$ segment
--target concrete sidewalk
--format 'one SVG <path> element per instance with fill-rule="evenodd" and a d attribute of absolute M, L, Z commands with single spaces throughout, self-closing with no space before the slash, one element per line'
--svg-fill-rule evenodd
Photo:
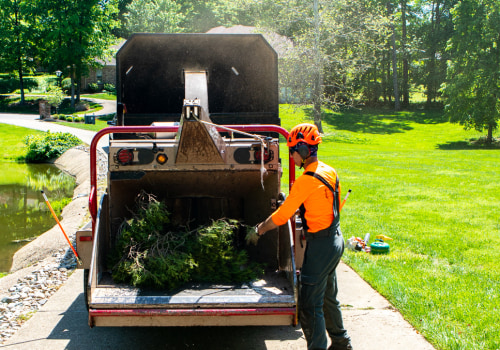
<path fill-rule="evenodd" d="M 77 270 L 60 290 L 50 298 L 48 302 L 13 336 L 0 348 L 21 350 L 28 349 L 135 349 L 242 349 L 293 350 L 306 349 L 306 343 L 300 327 L 285 326 L 273 327 L 214 327 L 148 328 L 135 327 L 123 328 L 89 328 L 83 296 L 83 270 Z M 355 350 L 434 350 L 432 346 L 408 324 L 394 308 L 346 265 L 341 263 L 338 268 L 339 298 L 343 306 L 344 325 L 352 339 L 352 345 Z"/>

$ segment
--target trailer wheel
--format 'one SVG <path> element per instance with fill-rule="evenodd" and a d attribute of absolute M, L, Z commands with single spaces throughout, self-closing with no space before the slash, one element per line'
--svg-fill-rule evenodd
<path fill-rule="evenodd" d="M 89 303 L 88 296 L 89 298 L 88 287 L 89 273 L 89 269 L 84 269 L 83 286 L 84 291 L 84 295 L 85 303 L 87 311 L 89 311 Z"/>

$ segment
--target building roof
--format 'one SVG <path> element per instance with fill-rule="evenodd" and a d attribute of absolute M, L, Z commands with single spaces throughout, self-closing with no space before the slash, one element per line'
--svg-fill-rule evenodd
<path fill-rule="evenodd" d="M 116 66 L 116 52 L 125 44 L 126 40 L 121 38 L 117 40 L 116 44 L 113 45 L 109 48 L 113 51 L 111 57 L 107 58 L 106 60 L 96 59 L 96 62 L 103 65 L 104 66 Z"/>

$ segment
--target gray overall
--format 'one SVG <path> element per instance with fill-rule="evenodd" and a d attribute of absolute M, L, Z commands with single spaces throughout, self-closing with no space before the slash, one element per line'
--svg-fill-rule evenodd
<path fill-rule="evenodd" d="M 301 284 L 299 298 L 299 317 L 309 350 L 316 349 L 327 349 L 327 343 L 326 330 L 332 341 L 332 349 L 344 349 L 351 340 L 344 329 L 340 304 L 337 298 L 338 289 L 337 285 L 336 270 L 344 250 L 344 242 L 339 223 L 338 179 L 337 177 L 335 192 L 328 182 L 312 171 L 305 174 L 318 178 L 334 192 L 334 219 L 330 227 L 315 233 L 305 233 L 307 244 L 301 274 Z M 307 223 L 303 226 L 307 228 Z"/>

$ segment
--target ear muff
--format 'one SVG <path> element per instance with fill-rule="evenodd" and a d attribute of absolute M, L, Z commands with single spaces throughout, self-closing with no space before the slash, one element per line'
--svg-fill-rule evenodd
<path fill-rule="evenodd" d="M 298 146 L 297 151 L 303 160 L 307 159 L 310 155 L 310 150 L 308 145 L 306 144 L 302 144 Z"/>

